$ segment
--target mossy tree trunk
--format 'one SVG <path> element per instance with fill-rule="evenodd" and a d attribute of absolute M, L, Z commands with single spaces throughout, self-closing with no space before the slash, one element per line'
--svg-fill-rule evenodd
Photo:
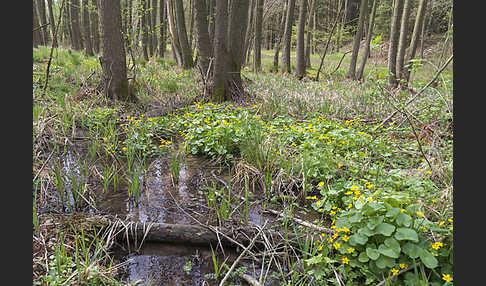
<path fill-rule="evenodd" d="M 299 13 L 299 21 L 297 29 L 297 35 L 296 68 L 296 75 L 298 79 L 302 79 L 305 75 L 306 71 L 305 52 L 304 41 L 306 16 L 307 10 L 307 0 L 301 0 L 300 4 Z"/>

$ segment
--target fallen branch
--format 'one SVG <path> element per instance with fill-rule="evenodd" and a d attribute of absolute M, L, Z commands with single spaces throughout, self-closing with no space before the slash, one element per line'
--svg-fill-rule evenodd
<path fill-rule="evenodd" d="M 295 222 L 301 225 L 317 230 L 321 232 L 332 233 L 333 233 L 337 232 L 331 229 L 319 226 L 295 217 L 290 217 L 281 212 L 275 210 L 269 209 L 266 210 L 266 211 L 274 214 L 279 216 L 283 218 L 289 218 L 293 220 Z"/>
<path fill-rule="evenodd" d="M 254 286 L 261 286 L 261 285 L 256 279 L 251 276 L 247 274 L 241 274 L 240 277 L 246 281 L 249 285 Z"/>

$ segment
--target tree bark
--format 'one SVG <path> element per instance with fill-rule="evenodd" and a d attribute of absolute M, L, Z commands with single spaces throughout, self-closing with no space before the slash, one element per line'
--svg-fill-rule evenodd
<path fill-rule="evenodd" d="M 307 68 L 311 68 L 311 63 L 310 59 L 311 53 L 311 44 L 313 36 L 313 31 L 311 30 L 314 25 L 314 17 L 316 0 L 312 0 L 310 7 L 310 9 L 308 15 L 308 25 L 306 37 L 305 52 L 305 58 L 306 66 Z"/>
<path fill-rule="evenodd" d="M 160 28 L 159 26 L 160 31 L 159 36 L 160 36 L 159 43 L 159 57 L 164 58 L 166 50 L 166 12 L 164 0 L 160 0 L 159 12 L 160 24 Z"/>
<path fill-rule="evenodd" d="M 126 65 L 126 57 L 121 30 L 121 26 L 120 1 L 100 1 L 102 33 L 103 44 L 102 45 L 102 52 L 103 56 L 101 60 L 101 64 L 103 73 L 104 87 L 104 93 L 107 98 L 126 101 L 133 99 L 135 99 L 130 92 L 128 85 Z"/>
<path fill-rule="evenodd" d="M 410 64 L 410 62 L 415 56 L 418 44 L 419 38 L 421 32 L 423 35 L 424 18 L 425 12 L 425 8 L 427 4 L 427 0 L 420 0 L 418 6 L 418 8 L 417 13 L 411 38 L 411 42 L 409 48 L 407 59 L 407 63 Z M 408 69 L 404 69 L 404 73 L 407 81 L 408 83 L 409 78 L 409 74 Z M 423 37 L 422 40 L 423 42 Z"/>
<path fill-rule="evenodd" d="M 71 15 L 72 37 L 72 48 L 77 51 L 81 51 L 83 47 L 81 39 L 80 21 L 79 12 L 80 3 L 79 0 L 71 0 L 70 11 L 71 9 Z"/>
<path fill-rule="evenodd" d="M 203 77 L 205 77 L 208 71 L 210 60 L 212 56 L 209 35 L 209 28 L 207 8 L 205 2 L 206 1 L 195 1 L 194 4 L 195 32 L 196 30 L 196 43 L 198 54 L 198 59 L 197 61 L 200 68 L 203 73 Z M 206 80 L 206 78 L 203 79 Z"/>
<path fill-rule="evenodd" d="M 354 39 L 351 59 L 349 69 L 347 76 L 348 78 L 355 79 L 356 64 L 357 62 L 358 54 L 363 31 L 365 17 L 367 12 L 368 6 L 368 0 L 361 0 L 357 31 Z"/>
<path fill-rule="evenodd" d="M 262 41 L 263 19 L 263 12 L 264 0 L 256 0 L 255 26 L 254 51 L 253 64 L 254 68 L 254 72 L 258 72 L 261 68 L 261 57 Z"/>
<path fill-rule="evenodd" d="M 172 41 L 171 40 L 172 53 L 177 62 L 179 66 L 182 66 L 183 64 L 181 49 L 180 47 L 178 34 L 177 32 L 174 14 L 174 5 L 173 0 L 167 0 L 167 16 L 169 27 L 169 31 L 171 35 Z"/>
<path fill-rule="evenodd" d="M 239 94 L 243 93 L 243 87 L 241 77 L 241 69 L 245 52 L 243 44 L 245 42 L 246 26 L 248 15 L 249 0 L 240 0 L 238 1 L 231 1 L 231 12 L 229 22 L 229 37 L 228 42 L 229 58 L 228 56 L 229 64 L 229 75 L 233 92 Z"/>
<path fill-rule="evenodd" d="M 143 56 L 145 61 L 149 61 L 149 49 L 148 44 L 149 38 L 148 36 L 149 30 L 148 15 L 147 17 L 148 11 L 147 13 L 148 7 L 148 1 L 150 0 L 141 0 L 141 4 L 142 8 L 140 12 L 142 29 L 142 46 Z"/>
<path fill-rule="evenodd" d="M 273 66 L 274 66 L 273 71 L 277 72 L 279 68 L 279 55 L 281 43 L 282 39 L 284 35 L 285 25 L 286 13 L 288 2 L 287 0 L 284 0 L 285 4 L 283 7 L 280 24 L 280 29 L 279 29 L 277 37 L 278 37 L 277 42 L 275 46 L 275 50 Z"/>
<path fill-rule="evenodd" d="M 39 18 L 37 12 L 37 6 L 35 1 L 39 1 L 38 0 L 34 0 L 33 11 L 33 47 L 36 48 L 40 45 L 42 45 L 42 39 L 41 32 L 39 28 L 40 27 Z"/>
<path fill-rule="evenodd" d="M 90 18 L 91 25 L 92 43 L 94 53 L 98 54 L 100 51 L 100 42 L 99 21 L 99 13 L 98 0 L 92 0 L 92 4 L 93 8 Z"/>
<path fill-rule="evenodd" d="M 373 31 L 374 22 L 375 18 L 377 2 L 379 0 L 373 0 L 372 12 L 371 13 L 370 18 L 367 35 L 366 38 L 366 44 L 365 49 L 363 53 L 362 60 L 361 64 L 358 70 L 358 73 L 356 77 L 359 80 L 361 80 L 363 76 L 364 70 L 368 57 L 370 53 L 370 44 Z"/>
<path fill-rule="evenodd" d="M 255 10 L 254 12 L 255 2 L 257 0 L 250 0 L 248 15 L 249 15 L 247 25 L 247 29 L 245 39 L 245 44 L 244 42 L 245 48 L 244 61 L 246 64 L 249 60 L 250 50 L 250 46 L 252 38 L 254 38 L 254 33 L 252 33 L 252 29 L 253 25 Z"/>
<path fill-rule="evenodd" d="M 175 0 L 175 15 L 176 25 L 179 41 L 179 43 L 181 50 L 183 64 L 183 68 L 188 69 L 193 67 L 192 51 L 189 45 L 185 22 L 183 4 L 182 0 Z"/>
<path fill-rule="evenodd" d="M 152 0 L 151 21 L 151 36 L 152 48 L 151 52 L 152 56 L 155 56 L 157 51 L 158 43 L 157 35 L 156 30 L 157 23 L 156 23 L 158 8 L 157 0 Z"/>
<path fill-rule="evenodd" d="M 290 73 L 291 71 L 290 53 L 291 49 L 292 24 L 294 16 L 295 0 L 289 0 L 287 8 L 286 19 L 285 29 L 284 36 L 284 47 L 282 55 L 282 62 L 281 69 L 282 73 Z"/>
<path fill-rule="evenodd" d="M 300 4 L 299 13 L 299 21 L 297 29 L 297 36 L 296 59 L 296 76 L 299 80 L 303 78 L 306 72 L 305 49 L 304 43 L 305 27 L 307 8 L 307 0 L 301 0 Z"/>
<path fill-rule="evenodd" d="M 51 30 L 50 28 L 51 33 L 51 37 L 53 42 L 53 46 L 56 47 L 58 46 L 56 33 L 55 32 L 55 26 L 56 28 L 54 17 L 52 5 L 52 0 L 47 0 L 48 3 L 49 19 Z"/>
<path fill-rule="evenodd" d="M 46 11 L 45 0 L 37 0 L 38 6 L 38 10 L 40 23 L 43 27 L 42 26 L 41 31 L 43 39 L 43 44 L 46 45 L 50 42 L 50 37 L 49 32 L 48 32 Z M 53 22 L 49 25 L 54 26 L 54 22 Z"/>
<path fill-rule="evenodd" d="M 404 6 L 402 14 L 400 32 L 398 47 L 397 53 L 396 74 L 397 79 L 402 79 L 403 77 L 404 64 L 405 54 L 405 49 L 407 44 L 408 24 L 409 16 L 412 4 L 411 5 L 411 0 L 404 0 Z"/>
<path fill-rule="evenodd" d="M 227 78 L 228 67 L 227 64 L 227 49 L 228 5 L 228 0 L 216 0 L 215 13 L 214 47 L 214 66 L 213 75 L 212 96 L 212 100 L 216 102 L 222 102 L 229 98 L 229 88 Z"/>
<path fill-rule="evenodd" d="M 87 55 L 91 56 L 95 55 L 94 54 L 92 46 L 92 41 L 90 25 L 89 8 L 89 0 L 83 0 L 83 21 L 84 35 L 86 51 Z"/>
<path fill-rule="evenodd" d="M 403 5 L 403 0 L 395 0 L 395 4 L 393 10 L 392 20 L 391 24 L 389 45 L 388 56 L 388 69 L 389 73 L 388 82 L 391 87 L 396 87 L 398 83 L 396 76 L 396 63 L 398 42 L 399 32 L 399 20 L 402 13 Z"/>

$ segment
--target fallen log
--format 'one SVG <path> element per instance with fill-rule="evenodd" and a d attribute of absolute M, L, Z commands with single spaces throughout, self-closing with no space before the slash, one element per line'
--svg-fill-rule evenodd
<path fill-rule="evenodd" d="M 176 243 L 198 245 L 215 245 L 219 243 L 225 246 L 234 247 L 244 245 L 249 245 L 252 239 L 257 235 L 258 231 L 255 227 L 240 227 L 231 229 L 222 227 L 207 227 L 200 225 L 178 224 L 174 224 L 147 222 L 140 222 L 125 220 L 111 216 L 89 216 L 86 220 L 100 227 L 110 227 L 115 237 L 125 239 L 142 243 L 147 242 Z M 298 239 L 303 239 L 313 234 L 307 234 L 297 235 L 293 233 L 287 233 L 287 240 L 279 232 L 268 229 L 263 230 L 267 236 L 272 237 L 273 242 L 277 245 L 287 242 L 296 247 Z M 263 243 L 256 242 L 257 246 Z"/>

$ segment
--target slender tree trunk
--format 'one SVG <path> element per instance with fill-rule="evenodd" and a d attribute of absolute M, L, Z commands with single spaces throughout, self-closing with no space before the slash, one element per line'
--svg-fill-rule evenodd
<path fill-rule="evenodd" d="M 174 56 L 179 66 L 183 65 L 182 55 L 180 46 L 179 41 L 179 37 L 177 32 L 174 14 L 174 5 L 173 0 L 167 0 L 167 17 L 169 26 L 169 30 L 172 39 L 171 44 L 173 56 Z"/>
<path fill-rule="evenodd" d="M 375 20 L 376 8 L 378 0 L 373 0 L 372 9 L 369 22 L 368 30 L 366 38 L 366 44 L 365 49 L 363 53 L 361 65 L 360 65 L 356 79 L 361 80 L 363 76 L 364 70 L 368 57 L 370 53 L 370 44 L 373 31 L 374 21 Z"/>
<path fill-rule="evenodd" d="M 314 17 L 316 0 L 312 0 L 310 7 L 310 9 L 308 15 L 308 25 L 306 38 L 305 51 L 305 56 L 306 66 L 307 68 L 311 68 L 311 60 L 310 62 L 311 54 L 311 44 L 313 36 L 313 31 L 311 30 L 314 25 Z"/>
<path fill-rule="evenodd" d="M 48 3 L 49 19 L 51 30 L 50 28 L 52 40 L 53 42 L 53 46 L 56 47 L 58 46 L 57 40 L 57 36 L 55 36 L 55 22 L 53 12 L 52 4 L 52 0 L 47 0 Z"/>
<path fill-rule="evenodd" d="M 160 29 L 159 50 L 159 57 L 164 58 L 166 50 L 166 29 L 167 25 L 166 18 L 166 12 L 164 0 L 160 0 L 159 11 L 160 25 Z"/>
<path fill-rule="evenodd" d="M 40 45 L 42 45 L 42 39 L 41 32 L 39 28 L 40 27 L 39 18 L 37 12 L 37 6 L 35 1 L 39 1 L 38 0 L 34 0 L 33 11 L 33 47 L 36 48 Z"/>
<path fill-rule="evenodd" d="M 155 56 L 157 52 L 158 42 L 157 25 L 156 21 L 157 19 L 158 7 L 157 0 L 152 0 L 151 20 L 151 24 L 152 30 L 151 34 L 152 44 L 152 50 L 151 52 L 153 56 Z"/>
<path fill-rule="evenodd" d="M 240 0 L 238 1 L 231 1 L 231 13 L 229 19 L 229 35 L 228 44 L 229 54 L 228 61 L 231 92 L 234 94 L 240 95 L 244 93 L 241 75 L 241 69 L 243 62 L 245 52 L 243 44 L 245 41 L 246 27 L 248 15 L 249 0 Z"/>
<path fill-rule="evenodd" d="M 214 45 L 214 41 L 215 23 L 215 16 L 216 0 L 208 0 L 209 4 L 208 10 L 209 20 L 209 36 L 212 48 Z"/>
<path fill-rule="evenodd" d="M 43 27 L 41 28 L 41 32 L 44 40 L 43 44 L 46 45 L 50 42 L 50 36 L 48 31 L 49 29 L 47 25 L 47 20 L 46 11 L 45 0 L 37 0 L 38 6 L 38 10 L 40 23 Z M 54 23 L 50 23 L 51 26 L 54 26 Z"/>
<path fill-rule="evenodd" d="M 349 69 L 347 76 L 348 78 L 355 79 L 356 64 L 357 62 L 358 54 L 361 40 L 363 31 L 365 15 L 367 12 L 368 4 L 368 0 L 361 0 L 357 31 L 354 39 L 351 59 Z"/>
<path fill-rule="evenodd" d="M 193 67 L 192 51 L 189 45 L 184 15 L 184 11 L 183 4 L 182 0 L 175 0 L 175 12 L 176 26 L 179 39 L 179 44 L 181 48 L 182 57 L 183 63 L 183 68 L 189 69 Z"/>
<path fill-rule="evenodd" d="M 66 7 L 65 6 L 64 12 L 62 16 L 64 29 L 65 31 L 66 36 L 66 40 L 68 43 L 67 45 L 71 44 L 71 48 L 72 46 L 73 40 L 73 36 L 71 22 L 71 17 L 70 15 L 71 11 L 70 7 L 71 5 L 70 1 L 69 1 L 65 3 Z"/>
<path fill-rule="evenodd" d="M 227 77 L 228 71 L 227 59 L 228 55 L 227 56 L 228 18 L 228 0 L 216 0 L 215 15 L 214 45 L 214 51 L 213 53 L 215 57 L 214 62 L 212 96 L 212 100 L 216 102 L 222 102 L 230 97 Z"/>
<path fill-rule="evenodd" d="M 103 56 L 101 60 L 101 64 L 103 73 L 104 87 L 105 96 L 112 99 L 125 101 L 133 99 L 128 86 L 126 63 L 126 57 L 121 30 L 121 12 L 120 1 L 100 1 L 102 36 L 103 41 L 102 50 Z"/>
<path fill-rule="evenodd" d="M 83 0 L 83 22 L 84 34 L 85 42 L 86 52 L 89 56 L 93 56 L 94 54 L 92 46 L 92 41 L 90 25 L 89 10 L 89 0 Z"/>
<path fill-rule="evenodd" d="M 198 64 L 205 77 L 209 67 L 210 59 L 212 56 L 209 35 L 209 27 L 207 9 L 205 1 L 195 1 L 194 4 L 195 32 L 196 30 L 196 42 L 198 54 Z"/>
<path fill-rule="evenodd" d="M 141 21 L 142 33 L 142 46 L 143 56 L 145 61 L 149 61 L 149 50 L 148 43 L 149 39 L 148 35 L 149 29 L 149 24 L 147 23 L 148 17 L 147 18 L 148 2 L 150 0 L 141 0 L 141 4 L 142 8 L 139 12 L 140 12 Z"/>
<path fill-rule="evenodd" d="M 82 50 L 83 47 L 81 39 L 80 21 L 79 12 L 80 3 L 79 0 L 71 0 L 71 19 L 73 47 L 74 50 L 78 51 Z"/>
<path fill-rule="evenodd" d="M 388 82 L 390 86 L 394 87 L 398 84 L 396 76 L 396 63 L 398 42 L 399 32 L 399 25 L 400 15 L 402 14 L 403 4 L 403 0 L 396 0 L 394 5 L 391 25 L 390 36 L 389 48 L 388 55 L 388 69 L 389 73 Z"/>
<path fill-rule="evenodd" d="M 100 51 L 100 42 L 99 21 L 99 13 L 98 0 L 91 0 L 93 8 L 90 18 L 91 26 L 92 41 L 93 49 L 94 53 L 98 54 Z"/>
<path fill-rule="evenodd" d="M 296 77 L 300 80 L 305 76 L 306 72 L 305 49 L 304 43 L 305 27 L 307 8 L 307 0 L 301 0 L 300 4 L 299 13 L 299 21 L 297 29 L 297 36 L 296 59 Z"/>
<path fill-rule="evenodd" d="M 256 0 L 255 26 L 254 51 L 254 59 L 253 63 L 254 67 L 254 71 L 257 72 L 261 69 L 261 54 L 262 44 L 263 16 L 263 12 L 264 0 Z"/>
<path fill-rule="evenodd" d="M 281 43 L 282 38 L 283 38 L 285 27 L 286 12 L 286 8 L 288 4 L 288 0 L 284 0 L 285 4 L 283 7 L 280 23 L 280 29 L 279 29 L 277 37 L 278 37 L 277 42 L 275 46 L 274 62 L 273 66 L 274 66 L 273 70 L 278 73 L 279 65 L 279 54 Z"/>
<path fill-rule="evenodd" d="M 291 49 L 292 24 L 294 16 L 295 0 L 289 0 L 287 10 L 286 16 L 286 20 L 284 36 L 284 47 L 282 55 L 282 64 L 281 69 L 282 73 L 290 73 L 291 71 L 290 53 Z"/>
<path fill-rule="evenodd" d="M 411 38 L 411 40 L 407 57 L 407 63 L 410 64 L 410 62 L 415 56 L 417 48 L 420 35 L 420 34 L 423 30 L 425 10 L 425 8 L 427 4 L 427 0 L 419 0 L 418 8 L 414 24 L 413 32 Z M 409 79 L 409 74 L 408 69 L 404 69 L 404 73 L 407 83 Z"/>
<path fill-rule="evenodd" d="M 408 25 L 410 12 L 412 4 L 410 0 L 404 0 L 404 6 L 402 14 L 399 40 L 397 53 L 396 74 L 397 79 L 401 79 L 405 77 L 403 75 L 404 65 L 405 53 L 405 49 L 407 45 Z"/>
<path fill-rule="evenodd" d="M 244 61 L 245 63 L 249 61 L 250 49 L 250 45 L 252 37 L 252 30 L 254 18 L 254 13 L 255 1 L 257 0 L 250 0 L 248 15 L 249 14 L 247 25 L 247 29 L 245 39 L 245 48 Z"/>

